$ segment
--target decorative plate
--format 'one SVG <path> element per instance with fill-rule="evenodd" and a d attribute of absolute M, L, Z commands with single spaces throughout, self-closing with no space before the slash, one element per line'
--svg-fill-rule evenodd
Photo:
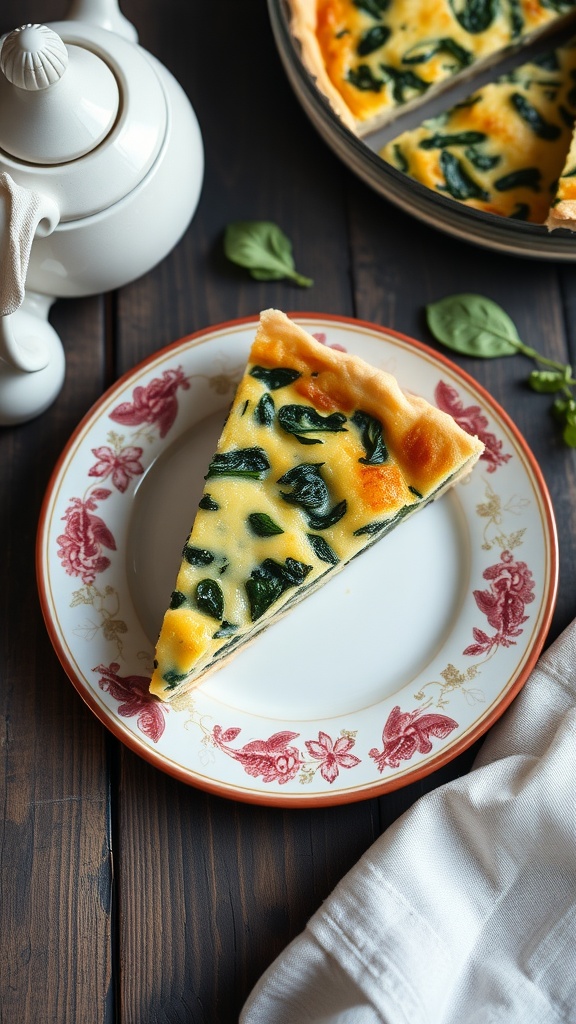
<path fill-rule="evenodd" d="M 42 608 L 53 645 L 69 677 L 92 711 L 119 739 L 158 768 L 208 791 L 240 800 L 277 805 L 323 805 L 364 799 L 404 785 L 448 762 L 475 741 L 499 717 L 526 680 L 546 638 L 556 594 L 557 542 L 550 500 L 535 460 L 505 413 L 473 380 L 423 344 L 371 324 L 327 315 L 295 314 L 295 318 L 324 344 L 345 349 L 394 374 L 401 384 L 451 413 L 464 428 L 481 435 L 487 449 L 468 480 L 406 522 L 357 559 L 197 689 L 167 706 L 148 695 L 154 644 L 221 425 L 246 361 L 257 323 L 255 319 L 235 321 L 197 333 L 158 352 L 118 381 L 97 403 L 74 432 L 55 469 L 42 507 L 37 544 L 37 569 Z"/>
<path fill-rule="evenodd" d="M 416 127 L 422 119 L 442 112 L 447 106 L 446 93 L 427 101 L 426 107 L 405 114 L 391 125 L 361 140 L 341 122 L 301 61 L 298 45 L 290 32 L 290 17 L 285 0 L 268 0 L 269 15 L 274 38 L 283 67 L 293 91 L 310 121 L 324 141 L 344 164 L 366 184 L 407 213 L 432 227 L 458 238 L 492 250 L 532 258 L 571 262 L 576 260 L 576 234 L 566 229 L 550 231 L 544 226 L 480 211 L 446 197 L 411 178 L 383 160 L 377 153 L 385 143 L 406 129 Z M 470 80 L 451 85 L 448 105 L 465 100 L 471 92 Z M 493 67 L 479 73 L 475 80 L 479 85 L 494 78 Z M 502 62 L 501 71 L 507 70 L 520 59 L 517 54 Z"/>

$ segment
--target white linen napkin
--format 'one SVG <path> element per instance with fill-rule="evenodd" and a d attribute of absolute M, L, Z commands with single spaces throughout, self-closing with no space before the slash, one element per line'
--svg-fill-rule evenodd
<path fill-rule="evenodd" d="M 5 205 L 3 210 L 6 224 L 2 237 L 2 245 L 0 253 L 0 265 L 2 269 L 0 276 L 0 316 L 9 315 L 19 308 L 23 300 L 31 246 L 41 214 L 41 201 L 38 195 L 18 186 L 8 173 L 1 173 L 0 178 L 0 199 Z"/>
<path fill-rule="evenodd" d="M 576 1021 L 576 620 L 541 658 L 516 700 L 486 739 L 470 773 L 424 796 L 375 842 L 310 920 L 304 932 L 293 941 L 260 979 L 241 1013 L 241 1024 L 508 1024 L 556 1024 Z"/>

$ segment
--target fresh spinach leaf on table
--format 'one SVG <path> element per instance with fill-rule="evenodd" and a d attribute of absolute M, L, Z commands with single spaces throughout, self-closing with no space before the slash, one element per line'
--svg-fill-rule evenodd
<path fill-rule="evenodd" d="M 520 354 L 532 360 L 538 367 L 529 374 L 528 383 L 535 392 L 558 395 L 553 403 L 552 410 L 562 429 L 563 441 L 570 447 L 576 448 L 576 398 L 574 392 L 576 384 L 572 366 L 548 358 L 522 342 L 514 323 L 505 311 L 494 301 L 484 296 L 471 293 L 463 293 L 446 297 L 425 307 L 428 326 L 435 339 L 453 352 L 478 358 L 492 358 Z"/>
<path fill-rule="evenodd" d="M 285 278 L 292 280 L 302 287 L 311 287 L 313 280 L 298 273 L 295 269 L 291 242 L 281 229 L 275 223 L 267 221 L 239 221 L 227 225 L 224 237 L 224 251 L 227 258 L 232 262 L 249 270 L 252 277 L 258 280 L 279 280 Z"/>

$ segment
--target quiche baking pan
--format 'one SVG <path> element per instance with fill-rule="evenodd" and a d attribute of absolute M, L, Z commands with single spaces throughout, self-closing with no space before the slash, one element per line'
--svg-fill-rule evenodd
<path fill-rule="evenodd" d="M 459 203 L 409 177 L 397 167 L 385 162 L 379 154 L 384 145 L 407 128 L 415 128 L 429 113 L 427 106 L 420 112 L 404 115 L 383 130 L 361 138 L 338 116 L 303 62 L 300 47 L 292 35 L 290 24 L 290 11 L 286 0 L 267 0 L 273 33 L 281 60 L 290 83 L 305 112 L 323 139 L 338 157 L 362 180 L 378 193 L 412 216 L 455 237 L 496 251 L 532 258 L 571 262 L 576 260 L 576 235 L 568 229 L 549 231 L 547 226 L 506 217 Z M 476 83 L 467 82 L 442 96 L 442 105 L 437 99 L 435 114 L 469 95 Z M 484 82 L 491 80 L 485 74 Z"/>

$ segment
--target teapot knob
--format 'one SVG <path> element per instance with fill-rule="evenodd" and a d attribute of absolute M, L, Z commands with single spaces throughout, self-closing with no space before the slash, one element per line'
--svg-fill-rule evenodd
<path fill-rule="evenodd" d="M 27 91 L 36 91 L 45 89 L 57 82 L 63 75 L 68 64 L 68 51 L 61 38 L 47 26 L 38 24 L 26 24 L 13 31 L 5 38 L 0 53 L 0 68 L 5 76 L 14 86 Z"/>

